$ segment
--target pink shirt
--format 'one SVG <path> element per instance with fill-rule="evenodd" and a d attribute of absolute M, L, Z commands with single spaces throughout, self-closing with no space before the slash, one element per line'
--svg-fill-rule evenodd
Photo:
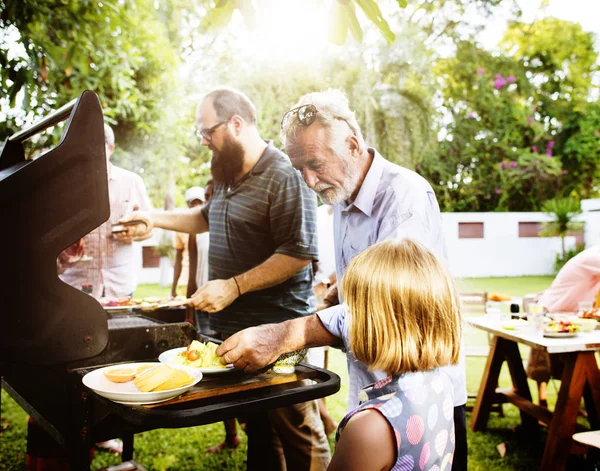
<path fill-rule="evenodd" d="M 595 246 L 582 252 L 567 262 L 564 267 L 560 270 L 550 287 L 544 291 L 538 303 L 545 307 L 550 311 L 577 311 L 579 301 L 594 301 L 596 295 L 600 289 L 600 246 Z"/>
<path fill-rule="evenodd" d="M 91 284 L 93 289 L 92 295 L 97 298 L 102 296 L 113 297 L 129 296 L 136 289 L 137 284 L 134 247 L 132 243 L 124 243 L 113 238 L 111 231 L 112 224 L 116 224 L 123 215 L 133 210 L 134 205 L 138 206 L 140 210 L 151 210 L 151 204 L 143 180 L 137 174 L 115 166 L 109 163 L 109 181 L 110 219 L 84 237 L 85 256 L 92 259 L 87 261 L 80 261 L 69 267 L 59 276 L 61 280 L 78 289 L 85 283 Z"/>

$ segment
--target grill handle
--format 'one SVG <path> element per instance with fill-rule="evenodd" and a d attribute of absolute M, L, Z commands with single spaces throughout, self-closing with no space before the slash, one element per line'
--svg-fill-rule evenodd
<path fill-rule="evenodd" d="M 7 141 L 16 142 L 21 142 L 33 136 L 58 123 L 68 119 L 78 99 L 75 99 L 49 114 L 27 128 L 17 132 L 9 137 Z"/>

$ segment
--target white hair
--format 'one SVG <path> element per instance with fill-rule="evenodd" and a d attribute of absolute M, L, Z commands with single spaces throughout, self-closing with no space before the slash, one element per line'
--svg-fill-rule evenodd
<path fill-rule="evenodd" d="M 104 127 L 105 143 L 111 147 L 115 147 L 115 138 L 114 133 L 112 129 L 108 124 L 104 123 Z"/>
<path fill-rule="evenodd" d="M 330 138 L 335 141 L 347 136 L 345 126 L 339 126 L 340 121 L 345 122 L 357 139 L 361 149 L 365 145 L 361 130 L 354 113 L 349 106 L 349 101 L 345 94 L 340 90 L 336 89 L 327 89 L 329 90 L 318 92 L 313 92 L 305 95 L 291 108 L 293 109 L 304 105 L 311 104 L 315 106 L 317 110 L 315 122 L 326 129 Z M 306 127 L 298 120 L 298 116 L 295 112 L 286 122 L 285 126 L 282 130 L 282 134 L 281 138 L 284 145 L 293 144 L 298 130 Z M 344 135 L 340 135 L 343 131 Z"/>

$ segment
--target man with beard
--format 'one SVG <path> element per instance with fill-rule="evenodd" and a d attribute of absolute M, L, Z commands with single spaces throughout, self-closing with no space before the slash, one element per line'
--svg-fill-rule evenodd
<path fill-rule="evenodd" d="M 133 213 L 122 222 L 138 219 L 145 223 L 129 227 L 125 236 L 139 236 L 156 227 L 190 233 L 209 232 L 209 282 L 197 290 L 191 301 L 196 309 L 211 313 L 211 327 L 225 338 L 247 327 L 288 320 L 308 315 L 314 311 L 315 303 L 312 287 L 312 260 L 318 257 L 316 230 L 316 200 L 286 156 L 261 138 L 256 127 L 256 111 L 251 101 L 238 90 L 218 89 L 205 96 L 197 110 L 196 121 L 199 136 L 212 153 L 211 169 L 214 185 L 212 199 L 200 209 Z M 316 400 L 272 411 L 266 415 L 248 417 L 246 429 L 248 436 L 248 469 L 325 470 L 330 460 L 329 446 L 320 420 Z"/>
<path fill-rule="evenodd" d="M 307 185 L 315 191 L 324 203 L 333 205 L 334 217 L 334 241 L 337 281 L 341 280 L 345 270 L 353 257 L 375 243 L 385 240 L 411 238 L 423 243 L 441 258 L 447 258 L 439 207 L 433 190 L 428 182 L 416 173 L 387 161 L 374 149 L 366 146 L 360 128 L 344 94 L 339 91 L 330 90 L 325 92 L 307 94 L 290 110 L 284 116 L 282 122 L 282 136 L 294 167 L 301 172 Z M 349 411 L 357 407 L 361 389 L 387 377 L 384 372 L 372 371 L 353 357 L 349 348 L 349 321 L 343 301 L 335 291 L 326 295 L 325 304 L 333 307 L 319 311 L 314 315 L 281 323 L 251 328 L 232 336 L 216 350 L 227 361 L 250 372 L 270 363 L 281 354 L 306 346 L 311 347 L 327 345 L 342 347 L 347 351 L 349 374 Z M 466 392 L 464 356 L 459 364 L 443 368 L 452 380 L 454 391 L 454 415 L 456 446 L 452 466 L 453 470 L 467 470 L 466 420 L 465 415 Z"/>

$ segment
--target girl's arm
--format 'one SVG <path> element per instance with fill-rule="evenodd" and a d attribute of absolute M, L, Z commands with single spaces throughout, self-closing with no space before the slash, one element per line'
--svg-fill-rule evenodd
<path fill-rule="evenodd" d="M 393 431 L 389 423 L 377 410 L 367 409 L 351 417 L 342 432 L 329 467 L 327 471 L 389 471 L 396 461 L 396 444 Z"/>

